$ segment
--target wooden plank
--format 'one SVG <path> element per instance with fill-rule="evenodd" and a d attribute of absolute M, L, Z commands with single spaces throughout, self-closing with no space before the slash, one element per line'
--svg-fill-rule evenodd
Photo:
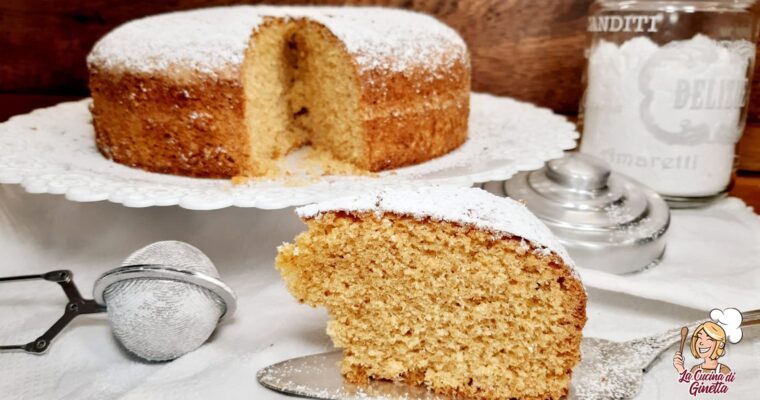
<path fill-rule="evenodd" d="M 291 0 L 266 2 L 281 4 L 339 4 L 384 5 L 413 9 L 435 15 L 459 31 L 468 43 L 472 56 L 474 90 L 510 96 L 551 108 L 558 112 L 571 115 L 576 113 L 582 89 L 581 78 L 584 63 L 583 50 L 586 40 L 585 30 L 586 16 L 591 0 Z M 36 95 L 55 95 L 64 98 L 87 95 L 85 57 L 97 39 L 117 25 L 129 20 L 156 13 L 234 3 L 228 0 L 176 0 L 168 2 L 145 0 L 6 0 L 0 3 L 0 89 L 5 96 L 20 94 L 30 96 L 18 103 L 5 101 L 0 108 L 0 122 L 11 115 L 49 104 L 52 97 L 32 97 Z M 740 168 L 760 170 L 760 125 L 751 124 L 739 146 Z M 752 97 L 750 115 L 752 120 L 760 122 L 760 94 Z M 760 74 L 756 74 L 753 85 L 760 91 Z"/>
<path fill-rule="evenodd" d="M 83 96 L 53 95 L 19 94 L 6 94 L 0 93 L 0 123 L 15 115 L 27 113 L 35 109 L 51 106 L 61 102 L 79 100 Z"/>
<path fill-rule="evenodd" d="M 739 170 L 754 171 L 760 171 L 760 123 L 756 122 L 747 124 L 745 131 L 737 147 L 737 151 L 739 166 Z"/>
<path fill-rule="evenodd" d="M 581 87 L 585 18 L 591 0 L 397 0 L 292 0 L 266 2 L 281 4 L 340 4 L 383 5 L 414 9 L 435 15 L 461 32 L 470 46 L 472 55 L 474 90 L 511 96 L 543 105 L 564 113 L 573 113 L 577 108 Z M 6 0 L 0 3 L 0 49 L 0 92 L 82 95 L 87 94 L 85 57 L 97 39 L 119 24 L 142 16 L 177 10 L 233 3 L 228 0 L 179 0 L 168 2 L 144 0 L 77 0 L 63 1 L 41 0 Z"/>
<path fill-rule="evenodd" d="M 576 114 L 582 90 L 581 79 L 584 62 L 585 31 L 587 12 L 593 0 L 296 0 L 267 1 L 276 4 L 333 4 L 382 5 L 413 9 L 435 15 L 459 31 L 468 43 L 472 52 L 474 89 L 530 101 L 566 114 Z M 233 3 L 229 0 L 177 0 L 168 2 L 145 0 L 6 0 L 0 3 L 0 58 L 0 92 L 21 92 L 83 95 L 87 92 L 85 57 L 97 39 L 117 25 L 129 20 L 157 13 Z M 752 96 L 749 118 L 760 121 L 760 96 Z M 756 74 L 752 87 L 760 91 L 760 74 Z M 256 0 L 250 0 L 246 3 L 260 3 Z"/>
<path fill-rule="evenodd" d="M 737 176 L 732 189 L 730 195 L 740 198 L 757 211 L 760 211 L 760 174 L 754 173 L 752 174 L 740 174 Z"/>

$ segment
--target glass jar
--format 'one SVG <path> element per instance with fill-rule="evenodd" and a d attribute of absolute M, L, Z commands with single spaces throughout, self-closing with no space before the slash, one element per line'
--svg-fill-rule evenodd
<path fill-rule="evenodd" d="M 729 188 L 735 167 L 735 147 L 744 129 L 756 49 L 757 21 L 752 9 L 754 1 L 726 0 L 659 1 L 651 0 L 597 0 L 592 8 L 588 23 L 590 41 L 586 52 L 587 66 L 584 82 L 586 87 L 579 120 L 582 135 L 580 151 L 598 156 L 609 162 L 613 170 L 635 178 L 663 195 L 672 207 L 691 207 L 705 204 L 725 194 Z"/>

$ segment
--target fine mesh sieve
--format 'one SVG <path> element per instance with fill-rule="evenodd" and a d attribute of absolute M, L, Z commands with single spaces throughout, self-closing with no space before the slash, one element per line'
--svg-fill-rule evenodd
<path fill-rule="evenodd" d="M 83 299 L 74 285 L 70 271 L 54 271 L 46 274 L 6 278 L 0 278 L 0 282 L 34 279 L 43 279 L 60 284 L 69 299 L 64 316 L 44 334 L 34 341 L 21 346 L 0 346 L 0 350 L 20 350 L 35 353 L 45 352 L 51 341 L 69 321 L 80 314 L 107 311 L 114 335 L 128 351 L 144 359 L 152 361 L 163 361 L 175 359 L 197 348 L 205 342 L 213 332 L 221 319 L 234 313 L 237 299 L 231 289 L 219 280 L 219 274 L 210 259 L 198 249 L 186 243 L 175 241 L 164 241 L 151 244 L 131 254 L 120 267 L 107 272 L 96 281 L 93 291 L 94 300 Z"/>
<path fill-rule="evenodd" d="M 134 252 L 127 257 L 122 264 L 122 267 L 137 265 L 158 265 L 169 266 L 177 269 L 202 273 L 218 279 L 220 275 L 211 261 L 205 254 L 195 247 L 186 243 L 178 241 L 161 241 L 153 243 Z"/>
<path fill-rule="evenodd" d="M 108 315 L 114 334 L 127 350 L 146 360 L 157 361 L 171 360 L 197 348 L 207 340 L 223 316 L 230 312 L 235 303 L 233 292 L 218 279 L 219 275 L 211 260 L 198 249 L 186 243 L 175 241 L 164 241 L 151 244 L 133 253 L 123 262 L 121 267 L 108 272 L 96 281 L 93 292 L 96 302 L 107 305 Z"/>

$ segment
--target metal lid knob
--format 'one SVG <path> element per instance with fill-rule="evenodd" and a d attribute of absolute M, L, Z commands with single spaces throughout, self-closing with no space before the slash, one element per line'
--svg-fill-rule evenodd
<path fill-rule="evenodd" d="M 570 153 L 562 158 L 549 161 L 546 166 L 546 176 L 555 183 L 567 188 L 583 190 L 596 190 L 606 188 L 611 172 L 608 164 L 599 158 L 580 153 Z"/>
<path fill-rule="evenodd" d="M 543 169 L 518 174 L 503 185 L 507 196 L 520 200 L 554 232 L 579 266 L 616 273 L 627 273 L 643 269 L 659 261 L 665 249 L 665 234 L 669 225 L 670 214 L 668 206 L 658 194 L 629 177 L 612 172 L 605 161 L 590 155 L 578 153 L 568 153 L 562 158 L 548 162 Z"/>

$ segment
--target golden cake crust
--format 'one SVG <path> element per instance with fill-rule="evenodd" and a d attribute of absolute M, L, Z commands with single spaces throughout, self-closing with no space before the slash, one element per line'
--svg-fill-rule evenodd
<path fill-rule="evenodd" d="M 144 71 L 117 63 L 111 64 L 97 57 L 89 62 L 90 85 L 93 101 L 91 108 L 98 150 L 105 156 L 117 162 L 150 171 L 199 177 L 226 178 L 242 175 L 257 175 L 256 171 L 250 171 L 251 143 L 246 129 L 245 102 L 241 64 L 228 64 L 211 74 L 182 65 L 173 65 L 159 71 Z M 470 78 L 469 58 L 465 55 L 438 66 L 392 68 L 393 60 L 389 58 L 388 63 L 363 64 L 355 58 L 360 95 L 361 125 L 367 149 L 367 160 L 361 167 L 372 172 L 422 162 L 449 152 L 466 141 L 469 110 Z"/>
<path fill-rule="evenodd" d="M 451 67 L 438 72 L 437 78 L 429 80 L 428 71 L 415 71 L 400 73 L 391 73 L 379 71 L 367 71 L 360 76 L 363 92 L 360 107 L 364 110 L 367 117 L 363 123 L 368 149 L 370 171 L 378 171 L 422 162 L 447 153 L 461 145 L 466 140 L 469 114 L 469 102 L 470 86 L 469 65 L 457 63 Z"/>
<path fill-rule="evenodd" d="M 221 178 L 245 175 L 250 146 L 245 130 L 243 115 L 243 92 L 239 81 L 224 79 L 217 80 L 197 79 L 184 82 L 138 73 L 104 71 L 96 67 L 90 67 L 90 86 L 93 99 L 91 110 L 98 149 L 106 157 L 120 163 L 154 172 L 200 177 Z"/>

